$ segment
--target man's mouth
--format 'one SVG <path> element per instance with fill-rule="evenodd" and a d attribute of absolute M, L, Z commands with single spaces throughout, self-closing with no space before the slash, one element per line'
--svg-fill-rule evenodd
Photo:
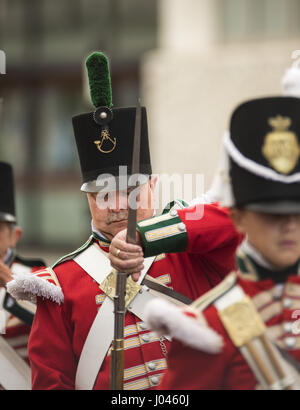
<path fill-rule="evenodd" d="M 116 216 L 111 215 L 107 220 L 107 225 L 110 225 L 112 223 L 120 223 L 126 221 L 127 221 L 128 217 L 128 216 L 127 212 L 124 216 L 124 214 L 122 215 L 114 215 Z"/>
<path fill-rule="evenodd" d="M 120 220 L 115 220 L 110 222 L 110 223 L 114 223 L 127 222 L 127 219 L 118 219 Z"/>
<path fill-rule="evenodd" d="M 280 241 L 280 247 L 288 248 L 293 247 L 295 247 L 297 244 L 297 242 L 293 240 L 282 240 L 284 241 Z"/>

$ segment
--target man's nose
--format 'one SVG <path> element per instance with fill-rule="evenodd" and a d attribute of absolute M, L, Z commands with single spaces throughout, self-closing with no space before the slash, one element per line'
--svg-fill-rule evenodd
<path fill-rule="evenodd" d="M 300 223 L 300 215 L 288 215 L 284 218 L 283 225 L 286 230 L 292 230 L 296 228 Z"/>
<path fill-rule="evenodd" d="M 127 195 L 116 193 L 114 202 L 110 208 L 111 211 L 114 212 L 118 212 L 121 210 L 126 210 L 128 207 L 128 200 Z"/>

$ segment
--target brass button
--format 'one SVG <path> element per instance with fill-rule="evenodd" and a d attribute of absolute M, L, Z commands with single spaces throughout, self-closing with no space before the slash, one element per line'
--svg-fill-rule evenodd
<path fill-rule="evenodd" d="M 152 376 L 150 379 L 152 385 L 157 385 L 159 382 L 159 380 L 158 376 Z"/>
<path fill-rule="evenodd" d="M 178 225 L 178 229 L 183 232 L 184 231 L 186 230 L 186 227 L 184 223 L 179 223 Z"/>
<path fill-rule="evenodd" d="M 170 215 L 170 216 L 174 217 L 178 215 L 176 214 L 178 214 L 176 209 L 171 209 L 169 213 Z"/>
<path fill-rule="evenodd" d="M 294 347 L 296 343 L 296 339 L 293 337 L 287 337 L 285 340 L 285 344 L 287 348 L 292 348 Z"/>
<path fill-rule="evenodd" d="M 146 323 L 142 322 L 141 323 L 140 321 L 139 326 L 141 329 L 142 330 L 147 330 L 147 327 Z"/>
<path fill-rule="evenodd" d="M 142 340 L 147 343 L 148 342 L 150 341 L 150 337 L 149 334 L 146 334 L 142 335 Z"/>
<path fill-rule="evenodd" d="M 149 362 L 148 365 L 149 370 L 153 371 L 154 370 L 156 369 L 156 363 L 152 362 Z"/>
<path fill-rule="evenodd" d="M 284 308 L 288 309 L 290 308 L 292 304 L 292 300 L 290 298 L 286 298 L 283 300 L 283 304 Z"/>
<path fill-rule="evenodd" d="M 294 323 L 290 322 L 285 322 L 283 325 L 284 332 L 287 333 L 291 333 L 292 331 L 292 324 Z"/>

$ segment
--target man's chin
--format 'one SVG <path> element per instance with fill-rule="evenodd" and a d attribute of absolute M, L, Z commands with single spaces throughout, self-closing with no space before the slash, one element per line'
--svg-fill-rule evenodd
<path fill-rule="evenodd" d="M 122 221 L 117 221 L 110 223 L 111 231 L 113 233 L 113 237 L 121 231 L 127 228 L 127 220 L 120 220 Z"/>

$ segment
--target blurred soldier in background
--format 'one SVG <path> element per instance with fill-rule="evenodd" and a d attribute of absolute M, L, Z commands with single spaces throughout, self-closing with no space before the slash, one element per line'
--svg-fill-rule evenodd
<path fill-rule="evenodd" d="M 16 302 L 6 291 L 6 284 L 13 278 L 12 274 L 30 273 L 46 265 L 41 260 L 27 260 L 17 255 L 15 248 L 22 234 L 22 230 L 17 224 L 15 208 L 13 172 L 11 165 L 0 161 L 0 274 L 0 330 L 2 335 L 0 337 L 0 383 L 4 389 L 19 389 L 30 388 L 30 373 L 27 349 L 27 345 L 32 321 L 35 310 L 35 306 L 28 302 Z"/>

